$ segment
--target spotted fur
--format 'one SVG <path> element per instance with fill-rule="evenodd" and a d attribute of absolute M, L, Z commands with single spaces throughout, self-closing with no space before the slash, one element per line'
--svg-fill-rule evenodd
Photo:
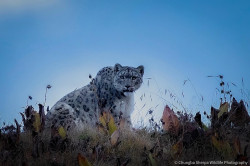
<path fill-rule="evenodd" d="M 133 92 L 137 90 L 141 86 L 143 79 L 144 69 L 143 65 L 136 68 L 132 67 L 124 66 L 119 65 L 121 64 L 117 64 L 113 67 L 106 67 L 102 69 L 98 72 L 96 77 L 91 81 L 91 83 L 66 95 L 57 102 L 46 115 L 46 127 L 55 127 L 62 126 L 68 129 L 74 126 L 82 125 L 86 123 L 91 125 L 95 125 L 98 121 L 100 115 L 102 111 L 110 111 L 115 119 L 117 123 L 121 117 L 125 119 L 128 123 L 132 123 L 131 122 L 130 116 L 133 110 L 134 104 L 134 96 Z"/>

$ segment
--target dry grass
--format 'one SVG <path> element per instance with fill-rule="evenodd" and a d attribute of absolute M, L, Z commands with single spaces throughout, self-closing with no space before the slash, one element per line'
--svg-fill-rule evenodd
<path fill-rule="evenodd" d="M 42 105 L 39 105 L 39 113 L 34 111 L 32 107 L 26 107 L 25 114 L 22 114 L 23 122 L 24 126 L 19 125 L 15 120 L 15 125 L 3 126 L 0 130 L 0 165 L 8 166 L 9 165 L 23 165 L 28 166 L 39 165 L 66 166 L 79 165 L 88 166 L 81 158 L 86 158 L 91 165 L 100 166 L 109 166 L 144 165 L 154 166 L 177 165 L 176 162 L 199 161 L 225 161 L 244 162 L 249 164 L 250 156 L 250 119 L 246 109 L 242 101 L 238 103 L 234 98 L 231 106 L 230 111 L 218 116 L 218 113 L 223 110 L 211 109 L 211 126 L 206 127 L 202 126 L 201 116 L 198 112 L 195 117 L 187 113 L 179 112 L 174 116 L 178 117 L 174 119 L 164 117 L 169 120 L 160 124 L 153 123 L 147 128 L 132 129 L 124 127 L 123 128 L 117 127 L 117 130 L 119 138 L 113 143 L 111 142 L 112 136 L 109 131 L 105 131 L 105 127 L 101 129 L 97 127 L 86 126 L 73 130 L 67 131 L 65 136 L 57 130 L 44 129 L 44 114 Z M 173 128 L 171 121 L 174 121 L 179 124 Z M 166 112 L 169 115 L 174 112 Z"/>

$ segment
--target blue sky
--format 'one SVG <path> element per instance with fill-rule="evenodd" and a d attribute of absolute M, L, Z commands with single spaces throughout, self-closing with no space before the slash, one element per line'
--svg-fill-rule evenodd
<path fill-rule="evenodd" d="M 204 111 L 210 112 L 210 105 L 218 107 L 220 95 L 216 90 L 219 86 L 219 79 L 206 77 L 210 75 L 224 74 L 224 81 L 229 83 L 233 94 L 238 100 L 242 98 L 249 103 L 250 67 L 250 2 L 246 0 L 225 0 L 215 1 L 181 0 L 177 1 L 129 0 L 124 1 L 110 0 L 105 1 L 97 0 L 72 1 L 56 0 L 39 0 L 35 2 L 31 0 L 0 0 L 0 102 L 0 121 L 12 122 L 14 117 L 20 119 L 19 113 L 26 106 L 27 98 L 30 94 L 34 99 L 29 104 L 43 103 L 46 84 L 51 84 L 52 86 L 47 95 L 47 105 L 51 106 L 59 99 L 67 93 L 89 83 L 88 74 L 95 75 L 100 68 L 107 66 L 112 66 L 116 63 L 131 66 L 145 65 L 145 78 L 152 78 L 149 82 L 145 79 L 142 88 L 136 92 L 136 107 L 133 116 L 135 121 L 145 120 L 145 114 L 150 108 L 155 110 L 155 117 L 160 117 L 165 104 L 176 106 L 176 110 L 182 110 L 174 98 L 169 97 L 171 93 L 175 94 L 180 102 L 182 102 L 186 109 L 191 112 Z M 183 82 L 187 79 L 191 80 L 183 86 Z M 139 99 L 145 92 L 145 98 Z M 231 85 L 236 83 L 237 87 Z"/>

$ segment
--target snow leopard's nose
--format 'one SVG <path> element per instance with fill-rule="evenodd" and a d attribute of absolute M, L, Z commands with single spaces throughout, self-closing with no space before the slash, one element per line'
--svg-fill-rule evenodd
<path fill-rule="evenodd" d="M 130 85 L 127 85 L 125 86 L 127 89 L 131 87 Z"/>

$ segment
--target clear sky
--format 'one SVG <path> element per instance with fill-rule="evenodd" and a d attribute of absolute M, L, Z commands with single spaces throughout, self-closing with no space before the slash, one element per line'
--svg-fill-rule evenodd
<path fill-rule="evenodd" d="M 250 2 L 246 0 L 202 0 L 181 0 L 175 1 L 164 0 L 160 1 L 148 0 L 75 0 L 69 1 L 63 0 L 0 0 L 0 122 L 12 122 L 14 118 L 21 119 L 19 114 L 26 105 L 28 96 L 32 95 L 33 99 L 29 104 L 43 103 L 46 84 L 53 85 L 47 95 L 47 105 L 51 106 L 58 100 L 67 93 L 89 83 L 88 74 L 95 75 L 100 68 L 107 66 L 112 66 L 116 63 L 131 66 L 145 65 L 145 78 L 152 78 L 149 82 L 145 79 L 142 88 L 136 92 L 136 108 L 132 118 L 137 122 L 141 120 L 147 121 L 144 117 L 148 109 L 154 109 L 154 117 L 160 117 L 165 104 L 168 104 L 177 111 L 183 109 L 177 104 L 181 102 L 187 110 L 193 113 L 200 111 L 210 112 L 211 105 L 218 107 L 220 95 L 215 88 L 219 88 L 219 79 L 206 77 L 210 75 L 224 74 L 224 81 L 229 83 L 231 91 L 238 101 L 242 98 L 249 103 L 250 85 Z M 145 92 L 145 98 L 139 99 Z M 175 95 L 178 97 L 170 97 L 170 93 Z M 186 79 L 190 80 L 183 85 Z M 236 88 L 231 83 L 237 84 Z"/>

